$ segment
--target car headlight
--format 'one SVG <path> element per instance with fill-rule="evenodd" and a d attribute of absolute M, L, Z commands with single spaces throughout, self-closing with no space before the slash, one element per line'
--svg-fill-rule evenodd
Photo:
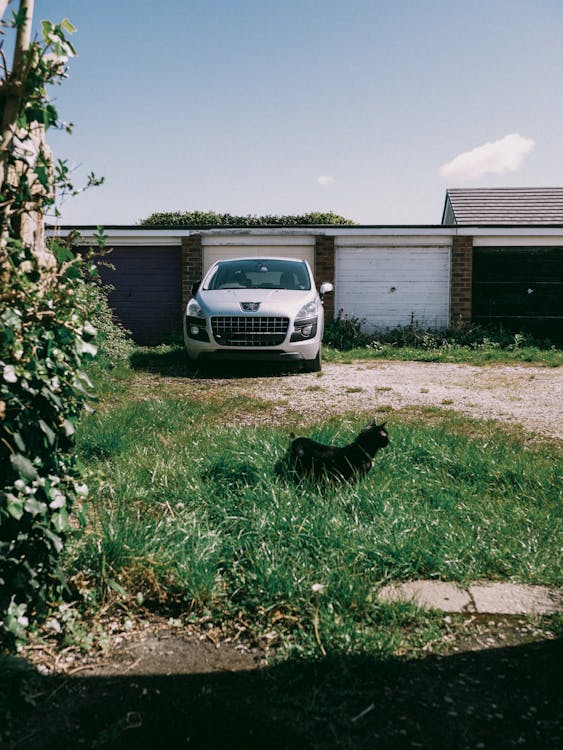
<path fill-rule="evenodd" d="M 205 314 L 202 308 L 195 299 L 191 299 L 186 308 L 185 325 L 185 332 L 188 338 L 208 342 L 209 340 L 209 335 L 206 329 L 206 323 Z"/>
<path fill-rule="evenodd" d="M 317 303 L 313 300 L 303 306 L 299 311 L 296 316 L 296 320 L 306 319 L 317 315 L 318 310 Z"/>
<path fill-rule="evenodd" d="M 199 304 L 194 298 L 188 303 L 187 310 L 187 315 L 192 317 L 201 318 L 203 319 L 205 316 L 203 310 Z"/>
<path fill-rule="evenodd" d="M 306 339 L 310 339 L 315 337 L 317 333 L 318 321 L 318 307 L 316 301 L 312 300 L 302 307 L 297 314 L 294 323 L 294 329 L 290 341 L 302 341 Z"/>

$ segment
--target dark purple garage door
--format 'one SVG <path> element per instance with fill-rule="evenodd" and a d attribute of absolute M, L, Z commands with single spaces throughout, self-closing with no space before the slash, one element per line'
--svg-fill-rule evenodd
<path fill-rule="evenodd" d="M 100 266 L 100 274 L 104 283 L 112 285 L 114 289 L 109 296 L 109 302 L 117 318 L 132 334 L 135 341 L 140 344 L 149 345 L 162 343 L 172 335 L 177 335 L 181 329 L 182 312 L 181 307 L 181 248 L 177 246 L 119 246 L 114 248 L 110 254 L 104 257 L 104 261 L 113 265 L 115 270 Z"/>

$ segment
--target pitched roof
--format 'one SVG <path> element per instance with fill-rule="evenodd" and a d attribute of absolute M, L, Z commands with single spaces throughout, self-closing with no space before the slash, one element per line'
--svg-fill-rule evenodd
<path fill-rule="evenodd" d="M 447 190 L 441 224 L 454 224 L 473 225 L 477 224 L 532 225 L 563 224 L 563 187 L 505 188 L 481 188 L 451 189 Z"/>

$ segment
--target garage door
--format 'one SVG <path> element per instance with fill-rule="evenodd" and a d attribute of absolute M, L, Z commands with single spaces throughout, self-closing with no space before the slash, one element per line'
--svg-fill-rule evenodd
<path fill-rule="evenodd" d="M 117 318 L 132 334 L 135 341 L 140 344 L 160 344 L 172 335 L 179 334 L 181 329 L 181 248 L 177 246 L 126 246 L 116 246 L 107 258 L 107 262 L 114 266 L 115 270 L 100 266 L 100 272 L 103 282 L 114 287 L 109 296 L 109 302 Z"/>
<path fill-rule="evenodd" d="M 499 323 L 513 330 L 529 330 L 538 335 L 560 339 L 563 335 L 563 247 L 475 247 L 473 253 L 473 288 L 472 319 L 481 323 Z"/>
<path fill-rule="evenodd" d="M 438 328 L 447 326 L 449 319 L 450 250 L 448 246 L 428 247 L 362 247 L 344 246 L 336 249 L 335 310 L 342 310 L 344 314 L 366 320 L 366 330 L 383 329 L 408 325 L 413 318 L 425 327 Z"/>
<path fill-rule="evenodd" d="M 314 238 L 298 239 L 293 243 L 287 241 L 280 243 L 254 241 L 237 243 L 233 242 L 232 236 L 229 243 L 213 238 L 203 238 L 203 256 L 204 274 L 217 260 L 239 257 L 277 256 L 302 259 L 308 261 L 314 273 L 314 259 L 315 253 Z"/>

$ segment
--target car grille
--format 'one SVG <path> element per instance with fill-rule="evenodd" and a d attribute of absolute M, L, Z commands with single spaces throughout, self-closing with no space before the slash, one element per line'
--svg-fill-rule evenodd
<path fill-rule="evenodd" d="M 286 338 L 289 322 L 288 317 L 250 316 L 217 316 L 211 318 L 211 323 L 213 335 L 216 342 L 224 346 L 259 347 L 269 347 L 282 344 Z"/>

